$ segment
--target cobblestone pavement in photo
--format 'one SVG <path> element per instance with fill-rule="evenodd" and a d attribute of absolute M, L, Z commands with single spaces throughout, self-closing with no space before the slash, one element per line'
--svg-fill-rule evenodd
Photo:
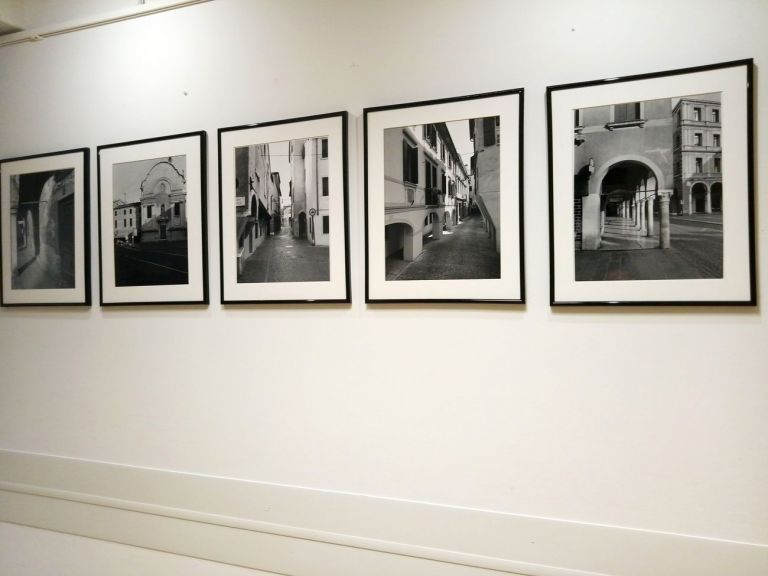
<path fill-rule="evenodd" d="M 435 280 L 458 279 L 491 279 L 500 278 L 500 257 L 495 247 L 495 242 L 486 235 L 481 216 L 473 215 L 444 233 L 439 240 L 424 239 L 423 252 L 413 262 L 406 262 L 401 259 L 401 253 L 396 257 L 388 257 L 386 265 L 386 280 Z"/>
<path fill-rule="evenodd" d="M 238 278 L 239 283 L 291 282 L 314 281 L 326 281 L 330 279 L 329 246 L 313 246 L 307 239 L 294 237 L 288 227 L 283 227 L 277 235 L 265 237 L 262 243 L 246 261 L 242 273 Z"/>
<path fill-rule="evenodd" d="M 74 274 L 49 269 L 44 266 L 39 259 L 36 258 L 20 268 L 17 274 L 13 275 L 12 285 L 13 289 L 44 289 L 75 288 Z"/>
<path fill-rule="evenodd" d="M 723 247 L 722 214 L 695 214 L 683 216 L 671 216 L 670 223 L 671 247 L 663 250 L 659 248 L 577 251 L 575 255 L 576 281 L 686 279 L 721 278 L 723 271 Z M 654 246 L 658 246 L 658 235 Z M 632 239 L 627 239 L 627 243 L 633 243 Z"/>

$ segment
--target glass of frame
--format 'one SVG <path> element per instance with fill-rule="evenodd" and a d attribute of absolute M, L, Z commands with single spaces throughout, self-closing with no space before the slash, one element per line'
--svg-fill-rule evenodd
<path fill-rule="evenodd" d="M 745 60 L 679 70 L 548 87 L 551 305 L 623 304 L 628 305 L 755 305 L 753 189 L 752 185 L 752 60 Z"/>
<path fill-rule="evenodd" d="M 523 254 L 523 119 L 523 89 L 506 91 L 365 109 L 366 283 L 366 302 L 456 302 L 487 301 L 524 303 Z"/>
<path fill-rule="evenodd" d="M 339 112 L 313 116 L 219 129 L 221 288 L 222 303 L 304 303 L 308 302 L 347 303 L 350 299 L 347 239 L 347 112 Z"/>
<path fill-rule="evenodd" d="M 7 306 L 38 305 L 90 305 L 89 230 L 89 149 L 77 149 L 67 151 L 10 159 L 0 161 L 0 242 L 2 257 L 2 305 Z"/>
<path fill-rule="evenodd" d="M 153 304 L 208 304 L 206 225 L 206 132 L 189 133 L 102 146 L 98 146 L 99 190 L 99 225 L 101 268 L 101 305 Z"/>

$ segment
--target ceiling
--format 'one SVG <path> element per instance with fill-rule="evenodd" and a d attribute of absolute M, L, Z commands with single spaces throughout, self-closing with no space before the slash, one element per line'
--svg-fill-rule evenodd
<path fill-rule="evenodd" d="M 0 35 L 3 35 L 19 31 L 23 28 L 24 13 L 23 0 L 0 0 Z"/>
<path fill-rule="evenodd" d="M 43 27 L 54 26 L 75 20 L 97 18 L 121 10 L 135 8 L 142 5 L 150 5 L 164 0 L 0 0 L 0 36 L 24 30 L 31 30 Z"/>

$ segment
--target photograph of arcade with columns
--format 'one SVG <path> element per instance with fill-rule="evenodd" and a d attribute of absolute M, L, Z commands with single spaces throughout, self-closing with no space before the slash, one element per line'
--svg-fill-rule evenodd
<path fill-rule="evenodd" d="M 499 116 L 384 129 L 385 251 L 386 280 L 432 280 L 500 278 L 499 233 L 500 229 Z"/>
<path fill-rule="evenodd" d="M 330 281 L 329 251 L 330 235 L 329 195 L 331 189 L 329 181 L 329 150 L 327 136 L 258 144 L 235 148 L 237 261 L 238 283 Z"/>
<path fill-rule="evenodd" d="M 723 207 L 720 93 L 713 93 L 618 104 L 575 110 L 574 165 L 574 201 L 575 277 L 577 281 L 723 278 Z"/>

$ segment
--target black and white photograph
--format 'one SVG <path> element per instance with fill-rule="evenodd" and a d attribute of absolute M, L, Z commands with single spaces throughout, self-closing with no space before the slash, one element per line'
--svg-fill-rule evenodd
<path fill-rule="evenodd" d="M 553 212 L 553 280 L 586 300 L 622 302 L 719 300 L 726 292 L 713 289 L 718 283 L 735 291 L 737 280 L 741 283 L 740 297 L 750 302 L 751 216 L 750 164 L 747 120 L 751 109 L 746 84 L 747 64 L 659 74 L 657 78 L 645 76 L 643 80 L 627 79 L 549 88 L 550 114 L 551 208 Z M 688 87 L 711 85 L 712 91 L 698 91 Z M 741 277 L 725 273 L 728 260 L 733 273 L 740 269 Z M 572 165 L 571 178 L 567 182 L 564 167 Z M 566 257 L 563 250 L 569 245 L 571 254 Z M 565 158 L 566 137 L 570 155 Z M 645 94 L 665 95 L 646 99 Z M 579 105 L 590 100 L 597 105 Z"/>
<path fill-rule="evenodd" d="M 99 147 L 99 195 L 102 305 L 123 304 L 205 303 L 207 299 L 205 240 L 205 133 L 192 133 L 183 135 L 137 141 Z"/>
<path fill-rule="evenodd" d="M 227 303 L 248 303 L 330 301 L 348 302 L 348 284 L 346 210 L 346 112 L 244 126 L 219 129 L 222 275 L 222 302 Z"/>
<path fill-rule="evenodd" d="M 134 286 L 188 284 L 188 254 L 186 204 L 186 156 L 166 157 L 117 164 L 113 166 L 113 193 L 115 286 Z"/>
<path fill-rule="evenodd" d="M 329 261 L 330 227 L 329 195 L 330 191 L 328 136 L 317 137 L 239 147 L 235 149 L 237 241 L 237 283 L 299 282 L 328 281 L 330 277 Z"/>
<path fill-rule="evenodd" d="M 73 288 L 75 283 L 74 246 L 74 168 L 10 176 L 11 203 L 9 224 L 17 228 L 16 245 L 11 247 L 12 289 Z"/>
<path fill-rule="evenodd" d="M 499 233 L 501 228 L 500 213 L 500 116 L 482 118 L 384 129 L 384 137 L 386 280 L 500 279 Z"/>
<path fill-rule="evenodd" d="M 87 219 L 87 151 L 76 151 L 2 161 L 3 265 L 3 303 L 8 305 L 19 304 L 89 304 L 89 289 L 85 284 L 88 278 L 87 263 L 85 258 L 87 233 L 83 228 Z"/>
<path fill-rule="evenodd" d="M 575 111 L 574 166 L 574 229 L 576 281 L 603 281 L 723 278 L 723 215 L 721 94 L 712 93 L 580 109 Z M 601 190 L 591 194 L 589 188 L 600 182 Z M 672 185 L 667 190 L 658 186 L 664 182 Z"/>
<path fill-rule="evenodd" d="M 451 300 L 483 300 L 522 301 L 522 231 L 520 206 L 522 199 L 520 156 L 522 151 L 520 113 L 522 106 L 522 91 L 510 91 L 439 101 L 366 109 L 366 164 L 368 264 L 368 301 Z M 397 121 L 418 120 L 404 124 Z"/>

